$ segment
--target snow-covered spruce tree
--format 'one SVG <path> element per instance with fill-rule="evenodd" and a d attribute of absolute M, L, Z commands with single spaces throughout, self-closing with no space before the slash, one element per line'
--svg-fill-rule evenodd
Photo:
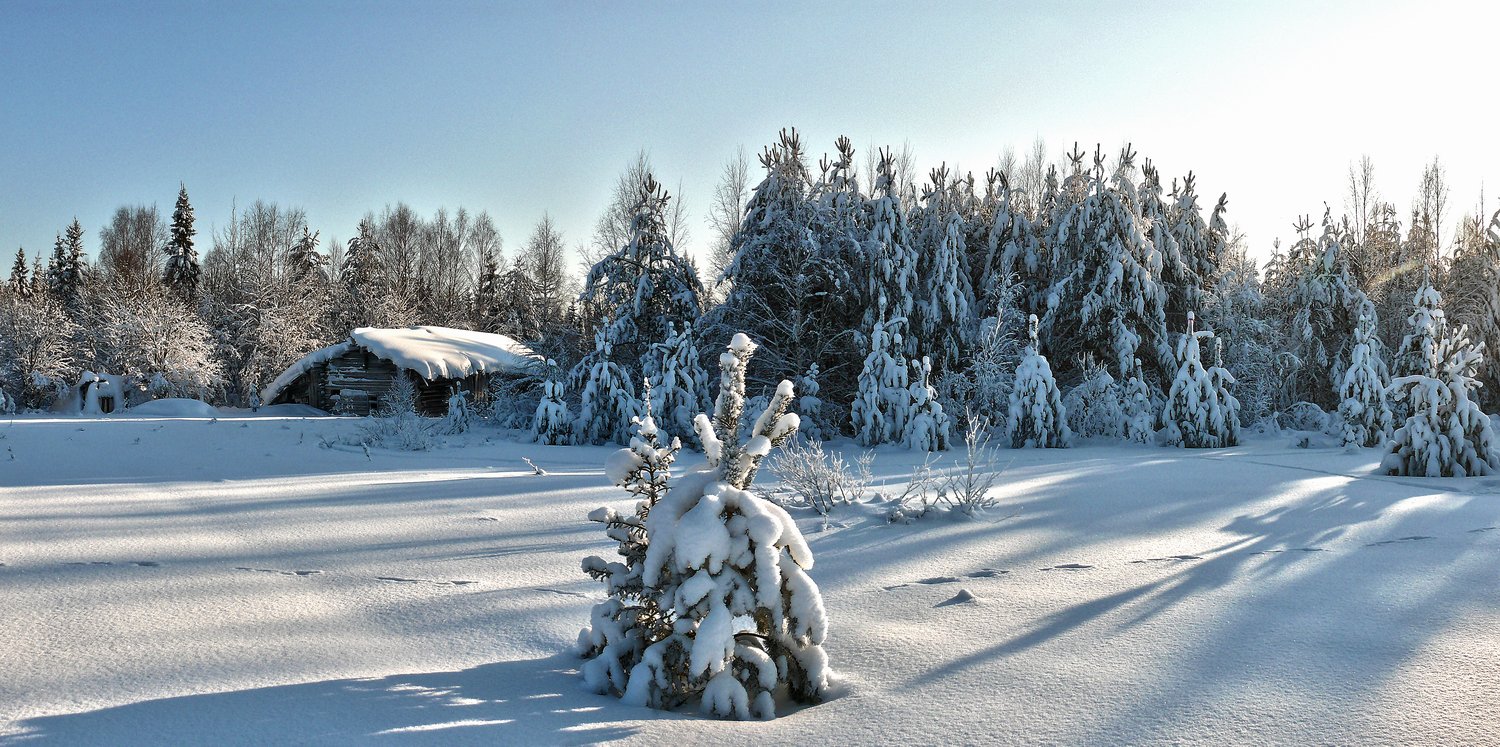
<path fill-rule="evenodd" d="M 666 343 L 678 327 L 688 330 L 701 314 L 704 292 L 694 267 L 673 247 L 664 216 L 670 196 L 647 172 L 638 187 L 628 242 L 592 266 L 580 298 L 581 305 L 602 312 L 594 351 L 583 358 L 574 369 L 573 378 L 581 383 L 583 396 L 580 433 L 586 442 L 597 443 L 600 438 L 627 444 L 631 420 L 638 413 L 633 394 L 614 383 L 617 379 L 634 383 L 661 374 L 658 344 Z M 595 401 L 602 393 L 615 404 L 601 407 Z M 671 428 L 675 412 L 663 411 Z M 700 407 L 694 402 L 687 406 L 694 412 Z M 620 391 L 610 395 L 611 387 Z"/>
<path fill-rule="evenodd" d="M 184 185 L 180 185 L 180 189 L 172 217 L 169 240 L 164 249 L 167 256 L 164 271 L 163 282 L 176 297 L 185 302 L 190 303 L 196 300 L 199 277 L 201 272 L 193 238 L 196 234 L 194 214 Z"/>
<path fill-rule="evenodd" d="M 1289 300 L 1292 334 L 1291 352 L 1300 363 L 1295 375 L 1296 399 L 1309 401 L 1327 410 L 1336 406 L 1337 383 L 1341 382 L 1352 344 L 1361 294 L 1354 284 L 1343 256 L 1350 241 L 1347 232 L 1325 212 L 1322 236 L 1313 244 L 1307 236 L 1311 223 L 1305 219 L 1297 225 L 1302 237 L 1294 246 L 1288 261 L 1299 272 Z"/>
<path fill-rule="evenodd" d="M 1226 388 L 1234 381 L 1222 367 L 1205 368 L 1201 358 L 1200 339 L 1213 339 L 1212 331 L 1195 332 L 1194 315 L 1189 311 L 1187 332 L 1178 342 L 1179 369 L 1168 393 L 1166 407 L 1161 416 L 1166 433 L 1165 444 L 1193 448 L 1217 448 L 1236 445 L 1238 441 L 1237 403 Z"/>
<path fill-rule="evenodd" d="M 910 417 L 907 422 L 902 439 L 903 444 L 909 449 L 930 452 L 947 450 L 950 439 L 950 419 L 937 399 L 937 392 L 930 382 L 932 366 L 928 358 L 924 357 L 920 362 L 911 361 L 913 376 L 908 391 Z"/>
<path fill-rule="evenodd" d="M 763 350 L 756 360 L 752 378 L 762 383 L 797 376 L 813 361 L 836 359 L 831 350 L 845 343 L 838 339 L 854 326 L 841 319 L 825 318 L 825 312 L 843 308 L 838 295 L 848 290 L 835 287 L 837 276 L 818 242 L 820 211 L 818 203 L 810 198 L 810 178 L 800 139 L 795 130 L 782 130 L 777 144 L 765 149 L 759 158 L 767 175 L 752 191 L 739 230 L 730 242 L 734 257 L 722 278 L 730 285 L 724 302 L 712 310 L 698 330 L 705 339 L 743 331 L 760 341 Z"/>
<path fill-rule="evenodd" d="M 547 371 L 547 378 L 542 384 L 542 396 L 534 417 L 531 432 L 532 439 L 538 443 L 549 445 L 565 445 L 573 443 L 573 432 L 574 418 L 568 407 L 565 397 L 565 384 L 555 361 L 548 359 L 546 363 Z"/>
<path fill-rule="evenodd" d="M 1344 376 L 1340 389 L 1341 402 L 1338 411 L 1343 423 L 1343 442 L 1345 446 L 1367 447 L 1383 445 L 1390 435 L 1392 416 L 1386 394 L 1389 383 L 1388 371 L 1378 352 L 1378 340 L 1373 340 L 1377 323 L 1370 315 L 1361 315 L 1355 334 L 1355 344 L 1351 354 L 1350 364 Z"/>
<path fill-rule="evenodd" d="M 799 378 L 797 387 L 800 393 L 797 402 L 797 408 L 801 422 L 799 432 L 803 438 L 812 441 L 825 441 L 835 432 L 830 428 L 825 428 L 824 422 L 823 401 L 818 395 L 821 388 L 819 381 L 819 367 L 817 363 L 813 363 L 805 374 Z"/>
<path fill-rule="evenodd" d="M 1480 384 L 1473 378 L 1482 358 L 1480 350 L 1467 339 L 1467 330 L 1460 328 L 1445 335 L 1424 373 L 1399 377 L 1390 382 L 1396 398 L 1410 400 L 1411 415 L 1394 433 L 1381 467 L 1383 473 L 1391 475 L 1467 477 L 1492 474 L 1500 470 L 1500 447 L 1489 419 L 1473 396 Z"/>
<path fill-rule="evenodd" d="M 707 373 L 703 370 L 691 326 L 679 330 L 669 323 L 666 340 L 653 346 L 651 353 L 652 358 L 648 366 L 652 410 L 661 414 L 662 424 L 669 436 L 687 439 L 689 443 L 698 444 L 693 429 L 693 420 L 696 414 L 706 409 L 709 398 Z"/>
<path fill-rule="evenodd" d="M 794 395 L 790 381 L 782 381 L 766 409 L 741 441 L 745 370 L 756 345 L 739 333 L 721 357 L 721 384 L 713 421 L 701 414 L 697 417 L 698 434 L 705 447 L 707 466 L 677 478 L 644 517 L 645 554 L 641 562 L 641 588 L 654 596 L 670 623 L 670 632 L 649 620 L 637 639 L 648 642 L 622 683 L 603 676 L 592 681 L 622 691 L 625 703 L 671 709 L 698 697 L 703 712 L 738 719 L 774 717 L 776 699 L 783 694 L 799 702 L 818 702 L 828 690 L 828 659 L 821 645 L 827 634 L 827 621 L 818 588 L 806 574 L 814 559 L 791 517 L 782 509 L 749 491 L 761 459 L 794 436 L 799 417 L 787 412 Z M 600 639 L 586 634 L 604 650 L 612 640 L 622 641 L 615 651 L 630 653 L 635 615 Z M 612 458 L 610 471 L 618 476 L 647 461 L 632 450 Z M 605 614 L 604 624 L 622 619 Z"/>
<path fill-rule="evenodd" d="M 619 330 L 618 326 L 612 324 L 602 326 L 597 330 L 595 350 L 581 362 L 573 377 L 582 379 L 581 404 L 574 430 L 579 443 L 596 444 L 607 442 L 628 443 L 631 424 L 639 412 L 633 386 L 624 367 L 615 359 L 613 337 Z"/>
<path fill-rule="evenodd" d="M 1424 281 L 1411 300 L 1412 311 L 1407 317 L 1407 331 L 1395 356 L 1394 375 L 1399 376 L 1431 374 L 1432 362 L 1437 359 L 1439 348 L 1447 337 L 1448 327 L 1441 294 L 1428 279 Z"/>
<path fill-rule="evenodd" d="M 866 207 L 869 230 L 865 253 L 868 258 L 865 296 L 867 300 L 863 324 L 863 329 L 872 330 L 889 314 L 893 318 L 910 319 L 919 282 L 917 275 L 917 257 L 901 196 L 897 187 L 894 158 L 889 150 L 881 149 L 875 179 Z"/>
<path fill-rule="evenodd" d="M 856 438 L 862 446 L 870 446 L 897 441 L 904 433 L 910 417 L 909 379 L 901 331 L 905 323 L 905 318 L 885 319 L 884 312 L 884 298 L 879 303 L 882 312 L 869 337 L 871 347 L 859 376 L 856 396 L 851 405 L 851 421 Z"/>
<path fill-rule="evenodd" d="M 472 429 L 474 418 L 473 413 L 468 401 L 468 393 L 455 387 L 451 393 L 448 402 L 448 409 L 441 426 L 442 431 L 449 434 L 460 434 Z"/>
<path fill-rule="evenodd" d="M 1165 309 L 1170 318 L 1184 318 L 1187 311 L 1201 311 L 1201 281 L 1191 269 L 1185 255 L 1193 249 L 1183 244 L 1201 243 L 1202 220 L 1189 185 L 1187 195 L 1177 197 L 1170 208 L 1163 200 L 1163 189 L 1158 171 L 1148 158 L 1143 169 L 1144 180 L 1139 191 L 1142 217 L 1145 222 L 1147 238 L 1162 259 L 1160 278 L 1166 297 Z"/>
<path fill-rule="evenodd" d="M 32 283 L 30 279 L 24 249 L 18 248 L 15 260 L 6 286 L 13 298 L 24 300 L 31 298 L 32 294 Z"/>
<path fill-rule="evenodd" d="M 579 653 L 586 659 L 580 670 L 588 687 L 599 694 L 624 695 L 631 677 L 648 646 L 673 635 L 673 599 L 664 596 L 660 587 L 647 587 L 643 580 L 648 547 L 647 520 L 651 511 L 666 494 L 670 486 L 670 468 L 680 449 L 680 441 L 675 438 L 665 445 L 652 417 L 648 400 L 644 417 L 636 419 L 629 447 L 612 454 L 605 468 L 612 483 L 628 491 L 637 501 L 631 513 L 623 514 L 604 506 L 590 513 L 589 520 L 605 524 L 608 536 L 617 543 L 617 560 L 590 555 L 582 563 L 583 572 L 606 585 L 607 598 L 593 607 L 590 626 L 579 632 Z"/>
<path fill-rule="evenodd" d="M 1072 434 L 1067 422 L 1067 413 L 1046 357 L 1040 354 L 1038 336 L 1038 319 L 1031 314 L 1028 327 L 1029 343 L 1017 371 L 1009 406 L 1008 431 L 1012 447 L 1062 448 L 1070 445 Z"/>
<path fill-rule="evenodd" d="M 1104 180 L 1104 156 L 1096 150 L 1092 172 L 1084 172 L 1081 152 L 1073 152 L 1073 174 L 1063 188 L 1064 195 L 1082 194 L 1061 202 L 1051 231 L 1058 263 L 1041 328 L 1054 354 L 1066 361 L 1085 354 L 1111 365 L 1121 378 L 1127 377 L 1132 361 L 1140 356 L 1164 373 L 1173 369 L 1174 362 L 1166 340 L 1164 303 L 1167 295 L 1157 279 L 1162 267 L 1160 257 L 1145 236 L 1132 177 L 1134 152 L 1127 146 L 1109 184 Z"/>
<path fill-rule="evenodd" d="M 1126 379 L 1121 389 L 1121 401 L 1122 435 L 1126 440 L 1138 443 L 1149 443 L 1154 435 L 1155 410 L 1150 391 L 1145 382 L 1142 367 L 1139 360 L 1135 358 L 1130 376 Z"/>
<path fill-rule="evenodd" d="M 479 270 L 474 291 L 473 308 L 473 322 L 475 330 L 487 332 L 499 332 L 501 328 L 500 267 L 496 252 L 486 249 L 479 258 Z"/>
<path fill-rule="evenodd" d="M 920 354 L 931 361 L 931 367 L 939 376 L 958 369 L 971 352 L 975 319 L 973 295 L 967 265 L 967 251 L 964 238 L 964 220 L 959 211 L 959 191 L 944 165 L 930 173 L 931 184 L 924 189 L 923 205 L 914 212 L 914 246 L 917 258 L 917 276 L 919 283 L 911 317 L 914 331 L 922 346 L 921 351 L 908 346 L 908 355 Z"/>
<path fill-rule="evenodd" d="M 1039 235 L 1039 228 L 1020 206 L 1028 197 L 1010 186 L 1009 179 L 1003 174 L 996 174 L 992 180 L 996 187 L 993 221 L 988 236 L 985 269 L 980 285 L 974 289 L 983 309 L 1016 307 L 1026 314 L 1045 313 L 1051 266 L 1047 248 Z M 1011 291 L 1010 286 L 1019 286 Z"/>

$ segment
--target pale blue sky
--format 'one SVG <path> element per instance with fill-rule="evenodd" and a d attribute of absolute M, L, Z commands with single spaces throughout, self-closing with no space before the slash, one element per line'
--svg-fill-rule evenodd
<path fill-rule="evenodd" d="M 785 125 L 801 129 L 815 158 L 845 133 L 859 146 L 911 141 L 922 173 L 942 160 L 982 173 L 1008 144 L 1021 151 L 1041 134 L 1058 154 L 1075 140 L 1116 150 L 1127 139 L 1171 176 L 1194 168 L 1208 204 L 1222 190 L 1259 253 L 1301 213 L 1320 213 L 1323 199 L 1341 207 L 1346 166 L 1364 152 L 1374 156 L 1380 189 L 1405 211 L 1425 161 L 1441 154 L 1453 186 L 1455 213 L 1473 209 L 1484 176 L 1500 180 L 1492 33 L 1500 13 L 1480 3 L 879 3 L 344 3 L 46 2 L 10 0 L 0 6 L 0 253 L 49 251 L 53 235 L 77 214 L 93 252 L 99 226 L 121 204 L 154 203 L 169 213 L 180 179 L 189 187 L 203 235 L 227 222 L 232 201 L 270 200 L 305 208 L 314 230 L 347 239 L 363 212 L 402 200 L 426 214 L 442 205 L 492 213 L 512 254 L 544 211 L 551 211 L 572 245 L 586 240 L 615 177 L 639 148 L 649 150 L 661 181 L 685 188 L 697 248 L 708 236 L 702 219 L 721 166 L 740 144 L 754 154 Z"/>

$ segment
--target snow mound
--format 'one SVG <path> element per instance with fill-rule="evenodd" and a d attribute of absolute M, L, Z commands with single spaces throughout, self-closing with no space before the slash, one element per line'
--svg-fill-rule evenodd
<path fill-rule="evenodd" d="M 402 368 L 416 372 L 428 381 L 440 378 L 462 378 L 480 373 L 523 372 L 542 365 L 544 359 L 519 342 L 504 335 L 433 326 L 419 326 L 399 329 L 373 328 L 358 328 L 352 334 L 353 342 Z"/>
<path fill-rule="evenodd" d="M 175 417 L 216 417 L 220 414 L 217 409 L 207 403 L 197 400 L 182 398 L 168 398 L 146 402 L 128 409 L 125 414 L 132 415 Z"/>

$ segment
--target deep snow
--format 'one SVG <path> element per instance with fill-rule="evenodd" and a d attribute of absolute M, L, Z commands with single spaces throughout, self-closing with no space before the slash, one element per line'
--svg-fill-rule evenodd
<path fill-rule="evenodd" d="M 1069 450 L 1002 450 L 1001 506 L 976 521 L 930 518 L 888 526 L 881 507 L 843 508 L 826 532 L 812 515 L 798 513 L 830 615 L 829 655 L 840 678 L 837 698 L 768 723 L 733 723 L 632 708 L 582 689 L 571 647 L 601 589 L 579 571 L 579 560 L 612 544 L 585 516 L 598 505 L 630 506 L 602 474 L 608 448 L 522 445 L 491 429 L 465 434 L 466 446 L 410 455 L 341 445 L 357 419 L 248 417 L 226 412 L 218 418 L 22 418 L 0 425 L 0 743 L 188 744 L 401 742 L 531 744 L 621 740 L 640 743 L 1480 743 L 1500 741 L 1500 582 L 1500 480 L 1373 477 L 1379 450 L 1295 449 L 1292 436 L 1254 438 L 1249 446 L 1211 451 L 1087 444 Z M 881 450 L 876 477 L 894 483 L 921 458 L 903 450 Z M 523 455 L 548 471 L 534 476 Z"/>

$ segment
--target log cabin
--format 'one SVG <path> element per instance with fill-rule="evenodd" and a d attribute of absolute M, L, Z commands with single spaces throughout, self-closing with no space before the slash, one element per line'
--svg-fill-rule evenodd
<path fill-rule="evenodd" d="M 523 344 L 503 335 L 435 326 L 419 326 L 407 328 L 357 328 L 348 340 L 314 351 L 293 364 L 260 393 L 264 404 L 301 403 L 340 415 L 367 415 L 377 408 L 398 376 L 410 376 L 417 393 L 416 411 L 425 416 L 445 415 L 449 398 L 455 389 L 468 392 L 473 403 L 485 402 L 492 377 L 522 377 L 539 375 L 545 361 Z"/>

